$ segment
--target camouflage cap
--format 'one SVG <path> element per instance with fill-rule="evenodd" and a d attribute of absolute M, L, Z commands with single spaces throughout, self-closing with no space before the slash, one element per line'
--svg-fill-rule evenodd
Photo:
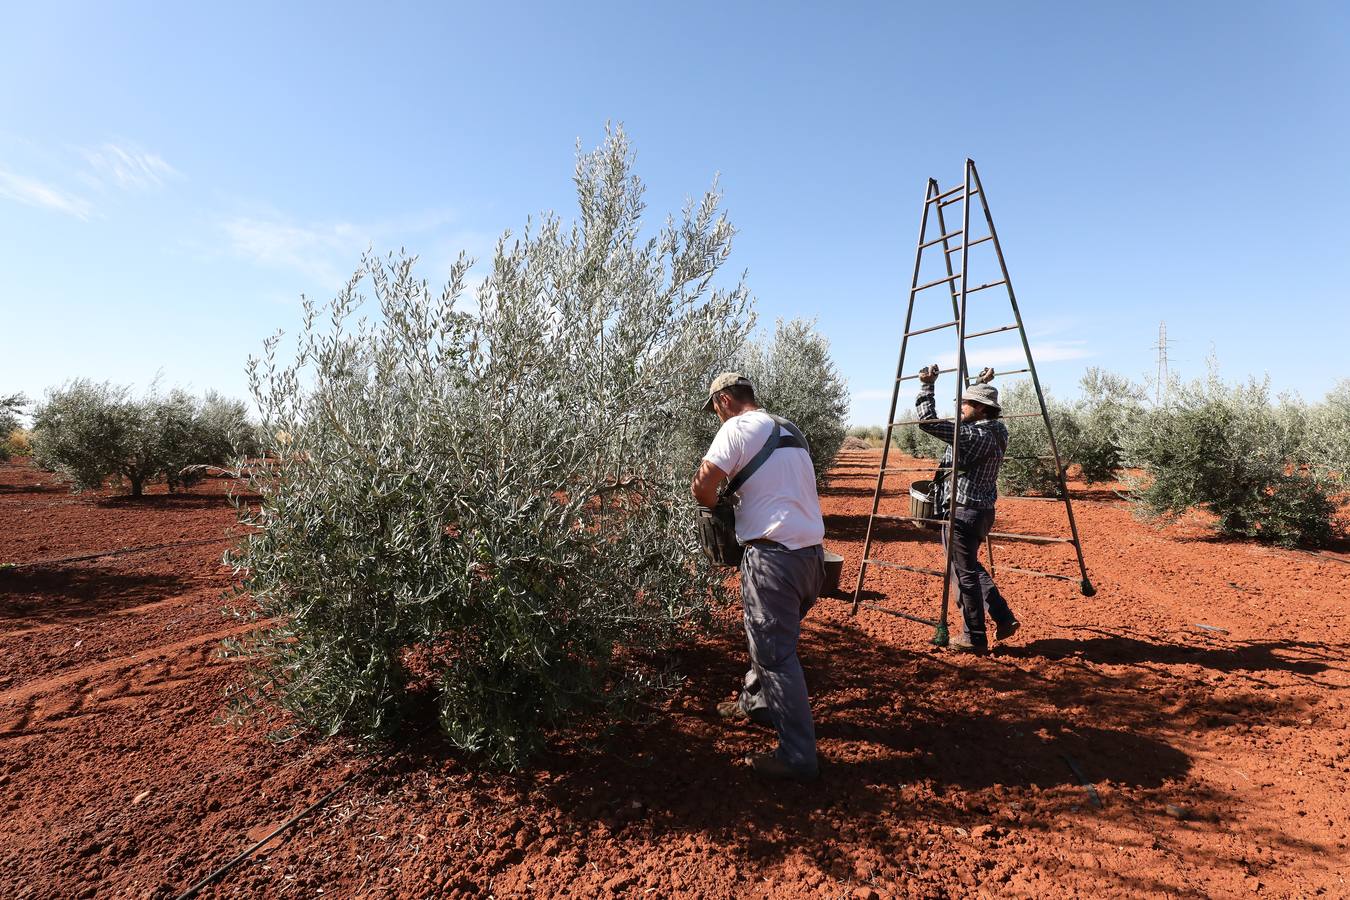
<path fill-rule="evenodd" d="M 713 411 L 713 399 L 717 393 L 733 386 L 744 386 L 749 388 L 753 391 L 753 384 L 749 379 L 737 372 L 724 372 L 715 377 L 710 385 L 708 398 L 702 408 L 705 411 Z"/>

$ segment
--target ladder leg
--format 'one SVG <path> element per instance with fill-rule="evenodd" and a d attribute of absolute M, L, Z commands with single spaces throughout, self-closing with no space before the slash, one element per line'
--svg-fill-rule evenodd
<path fill-rule="evenodd" d="M 862 590 L 872 541 L 872 536 L 882 494 L 884 478 L 890 451 L 902 374 L 907 350 L 908 334 L 911 329 L 915 297 L 915 288 L 918 282 L 930 202 L 937 186 L 931 179 L 926 187 L 914 267 L 893 391 L 884 439 L 882 455 L 877 475 L 872 509 L 869 517 L 852 604 L 851 614 L 856 615 L 860 607 Z"/>
<path fill-rule="evenodd" d="M 952 438 L 952 465 L 948 483 L 947 538 L 945 550 L 946 564 L 944 571 L 942 604 L 938 623 L 932 642 L 934 646 L 943 647 L 949 645 L 949 609 L 951 601 L 952 579 L 955 548 L 955 528 L 956 514 L 959 504 L 960 450 L 960 435 L 962 423 L 961 399 L 967 379 L 967 364 L 965 345 L 968 281 L 968 271 L 971 179 L 973 163 L 968 159 L 964 170 L 964 198 L 962 202 L 962 239 L 960 274 L 960 293 L 957 314 L 957 342 L 958 352 L 953 433 Z"/>
<path fill-rule="evenodd" d="M 986 195 L 973 162 L 968 160 L 967 194 L 966 203 L 968 208 L 970 180 L 972 175 L 979 194 L 984 216 L 990 231 L 1002 276 L 1005 282 L 1017 326 L 1017 330 L 1022 342 L 1043 419 L 1045 423 L 1055 463 L 1081 575 L 1080 590 L 1084 596 L 1093 596 L 1096 591 L 1089 578 L 1085 563 L 1065 474 L 1045 400 L 1005 260 L 989 208 Z M 963 272 L 966 253 L 963 249 Z"/>

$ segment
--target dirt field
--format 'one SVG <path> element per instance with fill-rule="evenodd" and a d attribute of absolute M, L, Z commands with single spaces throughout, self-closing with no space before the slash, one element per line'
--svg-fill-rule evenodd
<path fill-rule="evenodd" d="M 172 897 L 328 791 L 344 785 L 326 806 L 202 896 L 630 896 L 767 897 L 1350 896 L 1350 734 L 1347 711 L 1350 567 L 1344 560 L 1213 539 L 1198 524 L 1159 532 L 1137 522 L 1111 491 L 1079 489 L 1075 506 L 1098 596 L 1083 599 L 1074 584 L 1003 572 L 997 578 L 1025 626 L 1009 644 L 981 659 L 930 650 L 931 629 L 871 611 L 852 619 L 842 597 L 824 598 L 809 617 L 801 646 L 819 732 L 823 779 L 813 786 L 759 784 L 739 759 L 772 743 L 766 731 L 722 725 L 712 712 L 745 668 L 744 638 L 732 626 L 683 654 L 686 690 L 642 724 L 562 733 L 534 772 L 520 776 L 476 773 L 435 743 L 422 743 L 375 769 L 339 741 L 272 744 L 256 729 L 223 724 L 224 691 L 238 671 L 215 651 L 238 626 L 219 612 L 229 573 L 219 562 L 234 521 L 221 480 L 175 496 L 74 496 L 25 464 L 0 466 L 0 897 Z M 844 585 L 852 586 L 870 505 L 876 454 L 846 455 L 823 496 L 829 547 L 845 555 Z M 879 569 L 866 582 L 878 601 L 915 614 L 935 613 L 939 580 Z M 1004 501 L 998 529 L 1063 534 L 1063 507 L 1050 503 Z M 877 552 L 894 561 L 933 566 L 940 552 L 925 532 L 895 524 Z M 998 564 L 1074 573 L 1067 546 L 995 545 Z M 159 549 L 71 560 L 91 554 L 151 546 Z"/>

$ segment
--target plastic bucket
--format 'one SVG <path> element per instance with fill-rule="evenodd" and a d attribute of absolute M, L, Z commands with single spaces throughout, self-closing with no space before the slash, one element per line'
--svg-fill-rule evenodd
<path fill-rule="evenodd" d="M 824 555 L 824 564 L 825 576 L 821 591 L 822 595 L 835 593 L 838 589 L 843 567 L 843 557 L 826 549 Z"/>
<path fill-rule="evenodd" d="M 910 488 L 910 516 L 915 518 L 928 519 L 933 519 L 933 509 L 932 492 L 933 484 L 931 480 L 922 480 L 913 482 Z M 931 527 L 929 523 L 918 523 L 923 527 Z"/>

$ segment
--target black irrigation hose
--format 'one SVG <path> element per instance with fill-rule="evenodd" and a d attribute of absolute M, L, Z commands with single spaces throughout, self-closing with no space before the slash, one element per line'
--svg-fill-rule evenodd
<path fill-rule="evenodd" d="M 126 548 L 113 551 L 34 561 L 7 564 L 4 568 L 12 569 L 37 567 L 84 561 L 94 559 L 167 549 L 237 540 L 237 536 L 225 536 L 216 538 L 202 539 L 182 542 Z"/>
<path fill-rule="evenodd" d="M 247 848 L 178 895 L 174 900 L 189 900 L 194 897 L 203 889 L 221 878 L 231 870 L 254 854 L 257 850 L 304 818 L 323 807 L 358 775 L 373 767 L 374 763 L 363 769 L 349 773 L 337 786 L 304 809 L 295 814 L 257 842 Z"/>

